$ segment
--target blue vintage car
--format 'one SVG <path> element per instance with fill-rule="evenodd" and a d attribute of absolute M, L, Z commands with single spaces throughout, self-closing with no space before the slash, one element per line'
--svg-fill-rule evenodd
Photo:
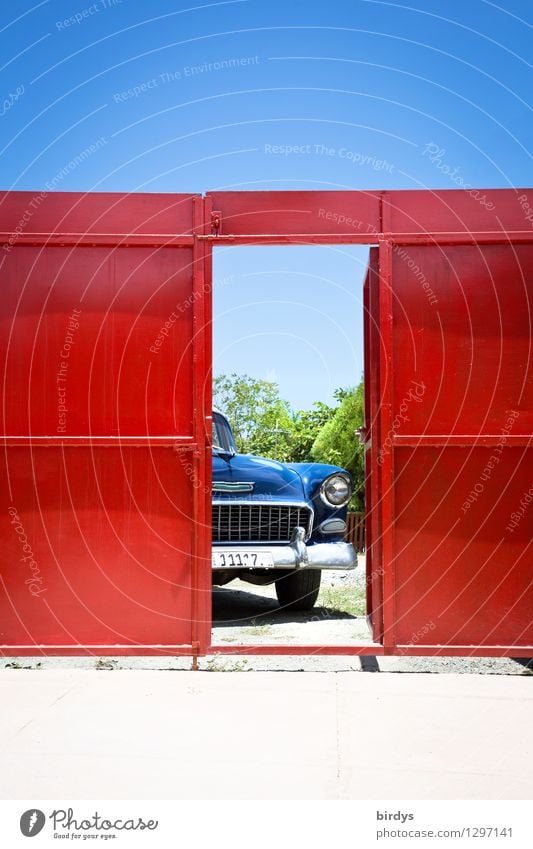
<path fill-rule="evenodd" d="M 282 463 L 250 455 L 238 454 L 229 422 L 221 412 L 213 411 L 213 469 L 212 548 L 213 584 L 224 585 L 236 578 L 258 585 L 275 583 L 277 596 L 281 607 L 290 610 L 307 610 L 312 608 L 318 596 L 322 569 L 346 570 L 355 568 L 357 561 L 353 545 L 344 541 L 346 506 L 352 494 L 352 481 L 349 472 L 335 466 L 312 463 Z"/>

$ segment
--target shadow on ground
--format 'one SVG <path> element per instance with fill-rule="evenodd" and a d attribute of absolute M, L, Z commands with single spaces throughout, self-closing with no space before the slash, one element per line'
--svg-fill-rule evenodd
<path fill-rule="evenodd" d="M 516 662 L 527 669 L 533 675 L 533 658 L 511 658 Z"/>
<path fill-rule="evenodd" d="M 301 623 L 314 622 L 324 619 L 332 621 L 358 619 L 352 614 L 328 607 L 317 605 L 310 611 L 300 612 L 283 610 L 276 599 L 254 592 L 226 587 L 214 587 L 212 607 L 213 625 L 217 627 L 234 627 L 240 625 L 272 625 L 288 623 Z"/>
<path fill-rule="evenodd" d="M 279 606 L 273 587 L 251 587 L 243 583 L 213 588 L 213 644 L 245 644 L 328 645 L 372 644 L 365 617 L 337 609 L 342 604 L 343 588 L 338 594 L 334 605 L 328 604 L 329 598 L 323 599 L 311 611 L 303 612 L 285 611 Z M 269 669 L 310 669 L 324 671 L 353 669 L 355 663 L 363 672 L 374 673 L 387 672 L 436 674 L 449 673 L 494 674 L 533 676 L 533 660 L 525 658 L 423 656 L 375 656 L 370 654 L 349 658 L 320 656 L 309 658 L 249 657 L 245 659 L 246 668 Z"/>

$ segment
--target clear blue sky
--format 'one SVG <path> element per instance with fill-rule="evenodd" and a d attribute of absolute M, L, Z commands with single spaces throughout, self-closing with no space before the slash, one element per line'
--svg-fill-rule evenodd
<path fill-rule="evenodd" d="M 531 185 L 531 117 L 533 17 L 529 0 L 450 2 L 446 0 L 318 2 L 241 0 L 217 3 L 117 0 L 46 0 L 34 3 L 2 4 L 0 27 L 1 62 L 0 187 L 39 190 L 63 172 L 55 184 L 59 190 L 206 191 L 218 188 L 261 189 L 455 188 L 443 166 L 470 185 L 504 187 Z M 361 286 L 366 251 L 354 248 L 222 249 L 215 257 L 216 277 L 225 282 L 216 289 L 215 369 L 278 378 L 283 394 L 296 408 L 330 398 L 334 387 L 357 382 L 362 369 Z M 76 168 L 67 165 L 91 144 L 97 149 Z M 299 152 L 287 155 L 271 150 L 273 146 L 303 146 Z M 427 146 L 443 151 L 432 162 Z M 334 150 L 332 156 L 320 152 L 320 145 Z"/>

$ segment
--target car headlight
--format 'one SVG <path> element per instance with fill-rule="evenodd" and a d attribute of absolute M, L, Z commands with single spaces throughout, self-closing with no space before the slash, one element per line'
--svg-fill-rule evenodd
<path fill-rule="evenodd" d="M 328 505 L 337 507 L 342 506 L 348 502 L 352 493 L 352 488 L 350 480 L 348 476 L 344 474 L 333 474 L 325 480 L 321 487 L 320 494 L 323 501 Z"/>

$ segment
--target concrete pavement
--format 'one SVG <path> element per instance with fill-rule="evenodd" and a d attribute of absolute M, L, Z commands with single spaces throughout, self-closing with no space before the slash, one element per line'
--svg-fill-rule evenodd
<path fill-rule="evenodd" d="M 94 671 L 76 669 L 24 670 L 0 670 L 1 798 L 78 799 L 189 799 L 193 798 L 306 799 L 530 799 L 533 789 L 533 682 L 529 676 L 506 676 L 391 674 L 242 672 Z"/>

